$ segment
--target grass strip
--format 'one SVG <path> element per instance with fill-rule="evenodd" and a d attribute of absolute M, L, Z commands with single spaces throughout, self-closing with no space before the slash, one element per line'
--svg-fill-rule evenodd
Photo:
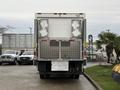
<path fill-rule="evenodd" d="M 104 90 L 120 90 L 120 84 L 113 80 L 112 75 L 112 70 L 113 66 L 108 65 L 110 66 L 106 65 L 97 65 L 99 66 L 95 66 L 87 68 L 85 71 L 88 75 L 100 85 L 103 89 Z"/>

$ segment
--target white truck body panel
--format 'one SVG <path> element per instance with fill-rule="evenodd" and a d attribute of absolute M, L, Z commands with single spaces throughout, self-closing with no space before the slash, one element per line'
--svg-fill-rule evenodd
<path fill-rule="evenodd" d="M 70 38 L 71 36 L 71 26 L 70 28 L 71 20 L 69 19 L 50 19 L 49 22 L 49 33 L 48 37 L 63 37 Z"/>
<path fill-rule="evenodd" d="M 76 17 L 85 18 L 85 14 L 83 13 L 36 13 L 35 15 L 35 19 L 40 18 L 48 17 L 52 17 L 56 18 L 58 17 L 62 17 L 65 18 L 63 17 L 68 18 L 66 17 L 70 18 L 68 17 L 72 18 Z"/>
<path fill-rule="evenodd" d="M 43 59 L 51 60 L 58 59 L 79 60 L 83 60 L 83 55 L 82 57 L 83 51 L 83 47 L 84 49 L 83 43 L 85 42 L 86 36 L 86 32 L 85 23 L 86 25 L 85 18 L 85 14 L 81 13 L 68 13 L 64 14 L 46 13 L 37 13 L 35 18 L 37 22 L 35 24 L 36 31 L 35 32 L 35 36 L 37 44 L 34 45 L 37 45 L 38 52 L 38 60 L 45 60 Z M 41 23 L 44 19 L 44 22 L 46 19 L 46 23 L 44 24 L 46 29 L 46 32 L 48 32 L 48 34 L 45 34 L 45 30 L 44 33 L 41 28 L 42 28 Z M 79 25 L 77 29 L 80 31 L 73 31 L 73 26 L 76 27 L 73 22 L 77 20 Z M 52 40 L 57 40 L 56 44 L 57 43 L 59 43 L 59 45 L 57 46 L 50 46 L 51 39 Z M 73 38 L 73 34 L 75 34 L 77 36 L 80 32 L 80 37 L 77 38 Z M 71 46 L 62 46 L 62 42 L 64 45 L 64 40 L 66 44 L 67 43 Z M 46 39 L 45 37 L 46 42 L 45 40 L 44 42 L 44 38 L 41 38 L 45 35 L 47 35 Z M 41 34 L 42 31 L 43 36 L 39 35 Z M 69 41 L 72 40 L 74 41 Z M 60 44 L 61 42 L 61 46 Z M 43 26 L 43 23 L 42 24 Z"/>

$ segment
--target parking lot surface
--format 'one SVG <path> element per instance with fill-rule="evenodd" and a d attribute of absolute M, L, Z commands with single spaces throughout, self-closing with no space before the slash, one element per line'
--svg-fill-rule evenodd
<path fill-rule="evenodd" d="M 0 90 L 95 90 L 95 89 L 84 76 L 82 76 L 81 74 L 80 79 L 76 80 L 72 79 L 68 79 L 62 78 L 63 79 L 58 78 L 50 79 L 45 79 L 41 80 L 39 77 L 39 74 L 35 66 L 22 66 L 6 65 L 4 66 L 0 66 Z"/>

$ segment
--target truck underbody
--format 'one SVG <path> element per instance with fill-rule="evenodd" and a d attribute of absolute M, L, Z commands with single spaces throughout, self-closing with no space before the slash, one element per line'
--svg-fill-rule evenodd
<path fill-rule="evenodd" d="M 38 61 L 38 70 L 40 74 L 40 78 L 43 79 L 43 78 L 47 78 L 51 75 L 56 76 L 57 75 L 61 77 L 68 76 L 72 78 L 77 79 L 79 78 L 79 74 L 82 74 L 84 70 L 83 69 L 83 61 L 68 61 L 68 67 L 69 65 L 68 70 L 69 71 L 64 71 L 60 70 L 62 71 L 56 71 L 58 70 L 54 71 L 54 69 L 52 72 L 52 61 Z"/>

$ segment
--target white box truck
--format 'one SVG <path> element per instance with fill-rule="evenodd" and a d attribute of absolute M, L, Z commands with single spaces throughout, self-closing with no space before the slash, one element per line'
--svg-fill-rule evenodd
<path fill-rule="evenodd" d="M 35 22 L 34 20 L 35 28 L 34 32 L 35 40 L 35 56 L 39 73 L 41 79 L 49 77 L 50 75 L 54 76 L 59 75 L 68 75 L 72 77 L 73 78 L 77 79 L 79 78 L 79 74 L 82 74 L 83 70 L 83 66 L 86 61 L 85 52 L 86 33 L 86 21 L 85 14 L 83 13 L 36 13 L 35 16 Z"/>

